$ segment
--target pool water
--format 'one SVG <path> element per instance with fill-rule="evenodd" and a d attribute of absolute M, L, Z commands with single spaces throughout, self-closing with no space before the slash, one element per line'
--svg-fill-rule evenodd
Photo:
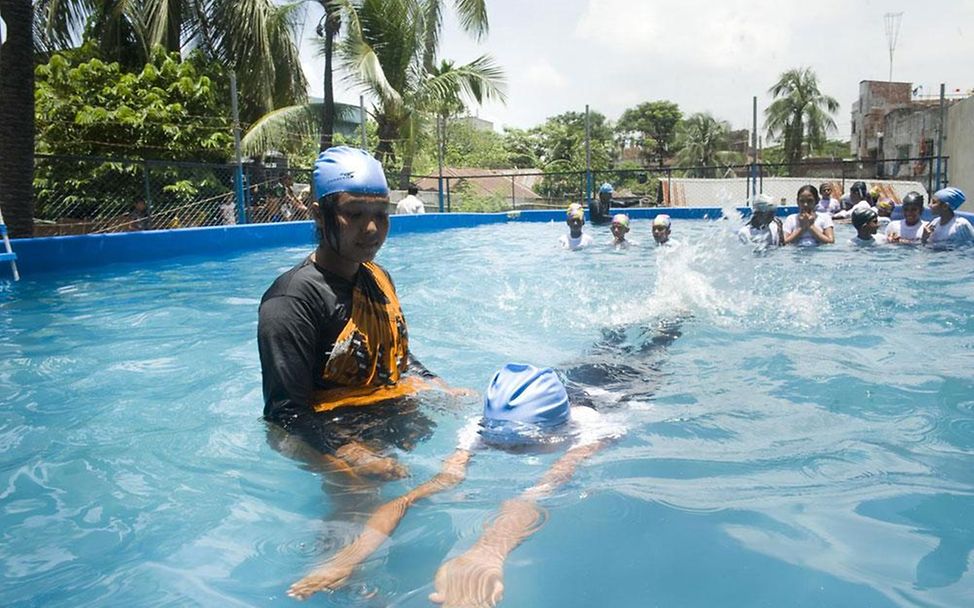
<path fill-rule="evenodd" d="M 606 328 L 623 328 L 638 341 L 661 323 L 678 323 L 681 337 L 655 354 L 640 387 L 652 391 L 607 413 L 626 425 L 627 434 L 579 468 L 573 481 L 545 500 L 546 525 L 512 553 L 505 569 L 505 606 L 962 606 L 974 604 L 974 577 L 969 568 L 974 537 L 974 250 L 938 252 L 904 247 L 858 250 L 847 244 L 852 228 L 837 225 L 837 246 L 753 253 L 735 241 L 734 222 L 676 221 L 672 232 L 682 245 L 664 251 L 653 248 L 649 221 L 635 220 L 630 236 L 641 245 L 621 252 L 608 247 L 608 228 L 587 226 L 598 246 L 574 253 L 556 247 L 565 224 L 517 223 L 392 237 L 378 258 L 394 277 L 409 322 L 411 347 L 421 361 L 452 384 L 482 389 L 494 370 L 509 359 L 564 368 L 588 357 Z M 293 606 L 285 592 L 291 583 L 353 536 L 370 508 L 435 473 L 479 401 L 432 398 L 427 410 L 438 426 L 430 439 L 400 457 L 414 478 L 377 487 L 344 484 L 301 465 L 271 448 L 264 423 L 255 334 L 259 297 L 277 275 L 299 261 L 311 247 L 250 252 L 219 260 L 190 258 L 0 284 L 0 506 L 0 606 Z M 477 452 L 463 485 L 415 505 L 390 541 L 340 591 L 311 599 L 318 606 L 425 606 L 438 564 L 470 547 L 501 501 L 530 486 L 559 454 Z"/>

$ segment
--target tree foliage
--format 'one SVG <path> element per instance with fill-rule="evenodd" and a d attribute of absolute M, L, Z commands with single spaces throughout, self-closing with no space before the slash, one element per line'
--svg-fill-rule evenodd
<path fill-rule="evenodd" d="M 641 155 L 646 162 L 662 165 L 664 161 L 671 156 L 678 126 L 683 116 L 677 104 L 669 101 L 653 101 L 642 103 L 632 108 L 625 110 L 615 128 L 617 134 L 624 143 L 637 146 L 641 150 Z"/>
<path fill-rule="evenodd" d="M 718 120 L 708 113 L 695 113 L 682 122 L 678 131 L 676 140 L 679 148 L 676 158 L 678 165 L 689 168 L 685 171 L 688 177 L 700 177 L 711 178 L 719 176 L 719 167 L 744 160 L 734 153 L 727 150 L 730 125 L 725 121 Z"/>
<path fill-rule="evenodd" d="M 76 52 L 54 54 L 48 63 L 36 68 L 36 116 L 38 152 L 46 154 L 152 160 L 188 160 L 224 162 L 230 157 L 233 143 L 225 92 L 219 91 L 216 83 L 223 81 L 221 67 L 197 55 L 180 62 L 178 55 L 157 49 L 139 72 L 125 72 L 118 63 L 107 63 L 95 57 L 97 50 L 87 47 Z M 38 217 L 48 217 L 57 214 L 86 219 L 113 210 L 126 209 L 137 196 L 144 196 L 144 166 L 124 161 L 89 163 L 55 159 L 39 163 L 35 175 Z M 203 194 L 228 191 L 229 185 L 208 171 L 189 179 L 170 167 L 168 175 L 157 174 L 170 207 Z"/>
<path fill-rule="evenodd" d="M 176 54 L 157 50 L 139 72 L 125 72 L 118 63 L 107 63 L 94 56 L 90 47 L 79 52 L 56 54 L 45 64 L 36 68 L 35 113 L 38 152 L 56 154 L 221 162 L 228 159 L 233 148 L 226 91 L 216 85 L 225 81 L 220 65 L 203 60 L 199 54 L 183 62 Z"/>
<path fill-rule="evenodd" d="M 838 111 L 839 103 L 833 98 L 821 92 L 818 85 L 816 74 L 808 67 L 789 70 L 781 74 L 778 81 L 768 90 L 775 100 L 765 111 L 765 118 L 768 138 L 780 140 L 783 145 L 786 163 L 797 164 L 804 155 L 823 145 L 828 133 L 835 130 L 836 126 L 832 116 Z"/>

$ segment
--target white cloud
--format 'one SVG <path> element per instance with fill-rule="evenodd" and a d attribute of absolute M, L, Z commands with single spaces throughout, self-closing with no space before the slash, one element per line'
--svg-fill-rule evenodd
<path fill-rule="evenodd" d="M 533 64 L 528 66 L 524 71 L 523 75 L 518 74 L 519 78 L 523 78 L 531 87 L 542 87 L 563 88 L 567 83 L 567 79 L 554 67 L 545 59 L 543 59 Z"/>

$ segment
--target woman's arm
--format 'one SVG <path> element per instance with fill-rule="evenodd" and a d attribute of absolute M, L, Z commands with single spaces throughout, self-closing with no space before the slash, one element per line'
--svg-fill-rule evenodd
<path fill-rule="evenodd" d="M 421 499 L 455 486 L 465 478 L 466 468 L 472 453 L 463 449 L 458 449 L 444 461 L 440 472 L 432 478 L 409 492 L 380 506 L 368 519 L 361 534 L 327 561 L 290 587 L 287 593 L 291 597 L 302 600 L 321 590 L 333 590 L 342 586 L 358 566 L 390 537 L 412 504 Z"/>
<path fill-rule="evenodd" d="M 572 448 L 550 468 L 538 483 L 524 492 L 519 497 L 504 502 L 496 518 L 488 525 L 478 541 L 464 553 L 444 563 L 436 574 L 434 582 L 435 590 L 429 598 L 433 603 L 443 604 L 445 608 L 456 608 L 472 606 L 495 606 L 503 595 L 503 565 L 508 555 L 513 549 L 539 529 L 543 519 L 543 513 L 537 502 L 571 479 L 578 464 L 598 451 L 603 447 L 603 441 Z"/>

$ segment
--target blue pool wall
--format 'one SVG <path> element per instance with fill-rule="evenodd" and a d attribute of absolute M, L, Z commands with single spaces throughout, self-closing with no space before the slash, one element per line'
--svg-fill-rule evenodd
<path fill-rule="evenodd" d="M 37 274 L 62 272 L 79 269 L 91 269 L 122 262 L 148 262 L 186 256 L 218 257 L 230 253 L 277 247 L 314 245 L 314 233 L 312 221 L 195 228 L 23 239 L 12 239 L 13 250 L 18 256 L 18 267 L 22 276 L 29 277 Z M 420 215 L 396 215 L 391 218 L 390 235 L 433 232 L 456 228 L 464 228 L 511 222 L 563 222 L 565 217 L 563 210 L 529 210 L 494 213 L 432 213 Z M 718 207 L 695 207 L 691 208 L 633 208 L 612 210 L 626 213 L 633 219 L 651 219 L 661 214 L 667 214 L 674 219 L 718 219 L 724 214 Z M 795 207 L 782 207 L 777 212 L 782 216 L 796 212 Z M 7 264 L 1 264 L 0 277 L 9 278 L 10 270 Z M 974 222 L 974 213 L 958 213 L 963 216 Z M 749 208 L 737 208 L 742 215 L 749 214 Z"/>

